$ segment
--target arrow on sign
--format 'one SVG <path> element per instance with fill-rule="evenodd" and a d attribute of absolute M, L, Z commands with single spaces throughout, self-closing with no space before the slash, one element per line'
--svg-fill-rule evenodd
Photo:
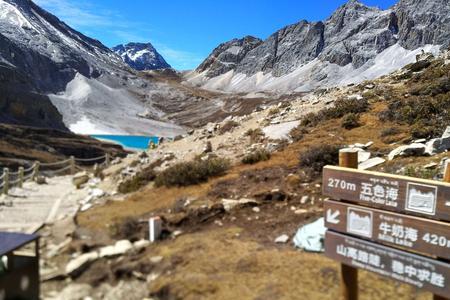
<path fill-rule="evenodd" d="M 337 224 L 341 221 L 337 218 L 340 216 L 340 210 L 336 211 L 333 213 L 331 209 L 328 209 L 327 212 L 327 222 L 334 224 Z"/>

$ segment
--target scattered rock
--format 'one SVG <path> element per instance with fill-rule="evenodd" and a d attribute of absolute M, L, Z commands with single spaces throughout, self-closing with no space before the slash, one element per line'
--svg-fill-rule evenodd
<path fill-rule="evenodd" d="M 150 241 L 146 240 L 140 240 L 133 243 L 133 245 L 134 249 L 138 250 L 138 251 L 147 247 L 150 245 Z"/>
<path fill-rule="evenodd" d="M 156 264 L 160 263 L 163 259 L 163 257 L 161 256 L 153 256 L 155 257 L 151 257 L 150 260 L 151 263 Z"/>
<path fill-rule="evenodd" d="M 231 199 L 222 199 L 222 203 L 224 208 L 226 211 L 230 211 L 234 208 L 238 206 L 253 205 L 258 205 L 258 203 L 257 201 L 253 199 L 248 199 L 245 198 L 237 200 Z"/>
<path fill-rule="evenodd" d="M 374 158 L 368 159 L 368 160 L 359 164 L 358 169 L 362 170 L 366 170 L 374 167 L 378 165 L 382 164 L 386 161 L 384 158 L 376 157 Z"/>
<path fill-rule="evenodd" d="M 46 177 L 42 176 L 37 176 L 36 179 L 36 183 L 39 185 L 43 185 L 47 184 L 47 182 Z"/>
<path fill-rule="evenodd" d="M 302 204 L 306 204 L 309 200 L 310 199 L 308 195 L 306 195 L 302 197 L 300 203 Z"/>
<path fill-rule="evenodd" d="M 441 153 L 446 151 L 450 149 L 450 137 L 446 137 L 444 138 L 438 138 L 430 140 L 426 145 L 425 153 L 429 155 L 432 155 Z"/>
<path fill-rule="evenodd" d="M 107 257 L 113 257 L 122 255 L 133 249 L 133 245 L 130 241 L 126 240 L 120 240 L 122 241 L 117 241 L 115 245 L 111 246 L 107 246 L 99 249 L 99 256 L 100 258 Z"/>
<path fill-rule="evenodd" d="M 280 243 L 284 244 L 288 242 L 289 240 L 289 236 L 285 234 L 284 234 L 280 236 L 275 239 L 275 243 Z"/>
<path fill-rule="evenodd" d="M 72 180 L 73 184 L 77 187 L 78 190 L 83 184 L 86 184 L 89 180 L 89 176 L 87 172 L 83 171 L 83 172 L 76 173 L 73 177 Z"/>
<path fill-rule="evenodd" d="M 423 144 L 418 143 L 414 144 L 401 146 L 391 151 L 388 155 L 388 159 L 392 161 L 395 157 L 402 156 L 420 156 L 425 154 L 427 146 Z"/>
<path fill-rule="evenodd" d="M 66 276 L 67 275 L 73 277 L 75 277 L 82 273 L 90 264 L 99 258 L 99 256 L 98 252 L 92 252 L 84 254 L 83 254 L 71 260 L 67 265 L 65 269 Z"/>
<path fill-rule="evenodd" d="M 261 211 L 259 207 L 253 207 L 252 209 L 255 213 L 259 213 Z"/>
<path fill-rule="evenodd" d="M 435 168 L 440 164 L 433 162 L 431 163 L 430 163 L 424 166 L 423 168 L 426 169 L 433 169 Z"/>

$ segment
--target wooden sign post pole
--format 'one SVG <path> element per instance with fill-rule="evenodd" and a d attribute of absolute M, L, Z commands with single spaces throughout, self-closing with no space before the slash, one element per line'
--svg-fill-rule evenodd
<path fill-rule="evenodd" d="M 340 273 L 341 271 L 341 291 L 342 299 L 347 300 L 358 300 L 358 269 L 341 263 Z M 339 166 L 342 167 L 353 168 L 358 169 L 358 151 L 351 149 L 344 149 L 339 151 Z"/>
<path fill-rule="evenodd" d="M 450 160 L 447 160 L 446 163 L 444 175 L 443 181 L 446 182 L 450 182 Z M 449 300 L 446 298 L 442 297 L 438 295 L 433 295 L 433 300 Z"/>

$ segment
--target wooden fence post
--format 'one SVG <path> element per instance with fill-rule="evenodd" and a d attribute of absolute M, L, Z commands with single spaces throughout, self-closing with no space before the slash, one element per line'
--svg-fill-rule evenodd
<path fill-rule="evenodd" d="M 24 167 L 20 166 L 22 167 L 19 167 L 18 174 L 19 183 L 18 187 L 21 188 L 23 187 L 24 179 Z"/>
<path fill-rule="evenodd" d="M 3 173 L 4 176 L 3 181 L 4 182 L 3 191 L 4 194 L 8 194 L 9 188 L 9 170 L 8 168 L 4 168 Z"/>
<path fill-rule="evenodd" d="M 74 175 L 76 172 L 75 164 L 75 160 L 74 156 L 70 156 L 70 171 L 71 175 Z"/>
<path fill-rule="evenodd" d="M 105 155 L 105 165 L 108 166 L 109 166 L 110 162 L 110 155 L 111 154 L 107 153 Z"/>
<path fill-rule="evenodd" d="M 445 164 L 445 168 L 443 181 L 446 182 L 450 182 L 450 160 L 447 160 Z M 448 300 L 448 298 L 444 298 L 444 297 L 437 295 L 433 295 L 433 300 Z"/>
<path fill-rule="evenodd" d="M 341 293 L 342 299 L 347 300 L 358 300 L 358 269 L 341 263 L 340 269 L 341 275 Z M 358 169 L 358 151 L 353 149 L 343 149 L 339 151 L 339 166 L 342 167 L 353 168 Z"/>
<path fill-rule="evenodd" d="M 36 161 L 34 165 L 33 175 L 32 177 L 33 181 L 37 181 L 36 180 L 39 175 L 40 163 L 39 161 Z"/>

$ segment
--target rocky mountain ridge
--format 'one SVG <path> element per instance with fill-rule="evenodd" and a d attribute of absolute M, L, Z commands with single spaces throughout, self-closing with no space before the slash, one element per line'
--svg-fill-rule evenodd
<path fill-rule="evenodd" d="M 154 47 L 151 43 L 129 43 L 125 45 L 119 45 L 112 48 L 113 51 L 121 57 L 124 62 L 132 68 L 138 71 L 143 71 L 163 69 L 172 68 L 166 61 L 163 57 Z"/>
<path fill-rule="evenodd" d="M 277 85 L 289 81 L 288 87 L 281 87 L 281 90 L 286 91 L 298 89 L 305 90 L 316 87 L 321 83 L 328 85 L 336 85 L 337 77 L 345 73 L 342 68 L 350 70 L 367 69 L 375 65 L 374 59 L 390 50 L 389 56 L 394 55 L 397 61 L 390 61 L 385 65 L 378 65 L 386 69 L 373 74 L 369 74 L 363 78 L 353 77 L 354 82 L 386 74 L 393 70 L 387 66 L 397 63 L 395 69 L 401 68 L 412 60 L 398 62 L 405 56 L 405 52 L 415 51 L 420 48 L 432 45 L 438 47 L 448 47 L 450 39 L 450 3 L 445 0 L 401 0 L 392 8 L 385 10 L 367 6 L 357 0 L 351 0 L 339 8 L 325 21 L 311 22 L 304 20 L 277 31 L 264 41 L 259 41 L 250 49 L 244 55 L 236 57 L 231 65 L 226 55 L 238 40 L 222 44 L 187 78 L 191 83 L 213 89 L 232 91 L 248 91 L 277 89 Z M 282 77 L 286 77 L 285 82 L 269 83 Z M 347 83 L 353 79 L 348 78 Z M 326 72 L 320 71 L 326 68 Z"/>

